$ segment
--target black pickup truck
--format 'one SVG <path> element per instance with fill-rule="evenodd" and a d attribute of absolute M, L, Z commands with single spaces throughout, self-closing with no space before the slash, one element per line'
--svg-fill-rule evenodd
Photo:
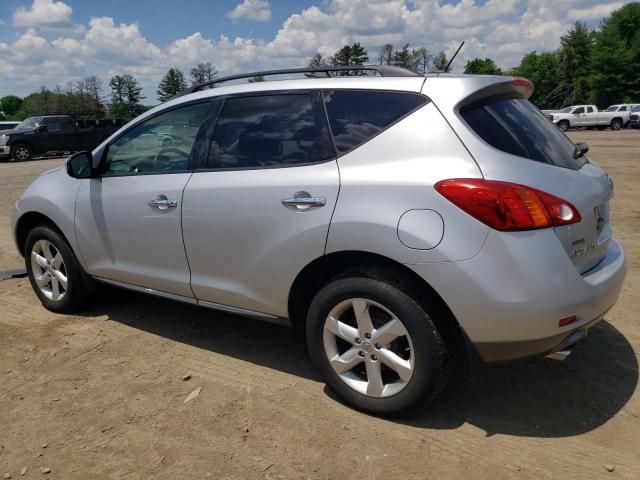
<path fill-rule="evenodd" d="M 5 158 L 12 160 L 26 161 L 35 156 L 47 153 L 80 151 L 93 149 L 120 127 L 123 122 L 119 121 L 77 121 L 69 115 L 43 115 L 29 117 L 22 122 L 13 129 L 0 132 L 0 159 Z"/>

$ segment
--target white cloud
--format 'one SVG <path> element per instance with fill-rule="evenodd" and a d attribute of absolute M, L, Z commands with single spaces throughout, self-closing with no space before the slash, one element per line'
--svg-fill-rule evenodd
<path fill-rule="evenodd" d="M 242 19 L 261 22 L 268 21 L 271 19 L 270 3 L 266 0 L 243 0 L 243 2 L 239 4 L 232 10 L 228 12 L 226 16 L 230 19 L 236 21 Z"/>
<path fill-rule="evenodd" d="M 584 8 L 579 8 L 571 9 L 568 14 L 568 18 L 571 20 L 582 20 L 580 21 L 598 20 L 610 14 L 614 10 L 620 8 L 623 4 L 623 2 L 619 1 L 614 3 L 604 4 L 599 4 Z"/>
<path fill-rule="evenodd" d="M 72 7 L 61 1 L 47 0 L 34 0 L 30 9 L 20 7 L 14 12 L 13 19 L 13 24 L 17 27 L 67 27 L 71 26 Z"/>
<path fill-rule="evenodd" d="M 141 81 L 148 103 L 155 103 L 155 90 L 163 74 L 173 65 L 187 73 L 198 62 L 212 62 L 223 75 L 267 69 L 304 66 L 317 51 L 328 57 L 346 43 L 359 42 L 368 49 L 371 62 L 376 62 L 380 46 L 388 42 L 400 47 L 408 42 L 413 47 L 425 46 L 434 53 L 444 49 L 450 56 L 463 39 L 467 42 L 452 67 L 459 72 L 467 60 L 476 56 L 493 58 L 503 68 L 514 67 L 527 52 L 557 49 L 560 37 L 578 16 L 596 25 L 602 11 L 605 15 L 620 5 L 620 1 L 579 0 L 488 0 L 482 4 L 477 0 L 461 0 L 454 4 L 443 4 L 438 0 L 329 0 L 291 14 L 283 23 L 272 38 L 263 40 L 243 36 L 232 38 L 222 35 L 210 38 L 198 31 L 159 47 L 145 37 L 138 24 L 118 23 L 110 17 L 93 17 L 81 33 L 75 34 L 70 30 L 59 30 L 54 37 L 48 28 L 36 27 L 27 28 L 12 44 L 0 43 L 0 85 L 16 94 L 28 94 L 43 85 L 53 88 L 56 84 L 64 86 L 68 81 L 95 74 L 102 78 L 106 87 L 110 77 L 117 73 L 134 75 Z M 49 0 L 47 4 L 57 5 Z"/>

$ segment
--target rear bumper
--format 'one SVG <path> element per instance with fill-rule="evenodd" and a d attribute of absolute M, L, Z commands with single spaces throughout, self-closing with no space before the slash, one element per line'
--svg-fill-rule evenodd
<path fill-rule="evenodd" d="M 585 330 L 600 320 L 616 301 L 621 290 L 626 271 L 624 252 L 617 240 L 610 240 L 605 256 L 599 264 L 584 274 L 579 273 L 560 244 L 557 235 L 551 229 L 532 232 L 504 233 L 491 231 L 483 248 L 475 258 L 460 262 L 408 265 L 420 275 L 438 292 L 449 307 L 483 361 L 500 361 L 547 354 L 564 348 L 568 339 L 576 332 Z M 558 326 L 559 320 L 576 315 L 576 321 L 563 327 Z"/>

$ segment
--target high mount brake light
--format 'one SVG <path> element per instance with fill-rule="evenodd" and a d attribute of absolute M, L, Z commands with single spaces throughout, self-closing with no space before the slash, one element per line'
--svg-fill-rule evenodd
<path fill-rule="evenodd" d="M 561 226 L 579 222 L 581 218 L 579 212 L 571 203 L 552 195 L 530 187 L 512 183 L 479 179 L 451 179 L 437 182 L 434 188 L 446 198 L 464 211 L 492 228 L 502 231 L 514 231 L 529 230 Z"/>
<path fill-rule="evenodd" d="M 516 77 L 512 79 L 512 84 L 516 90 L 520 91 L 520 93 L 528 97 L 533 93 L 534 87 L 533 83 L 529 80 L 523 77 Z"/>

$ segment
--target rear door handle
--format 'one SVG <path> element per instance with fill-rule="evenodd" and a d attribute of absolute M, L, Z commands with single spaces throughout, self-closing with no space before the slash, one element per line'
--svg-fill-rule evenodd
<path fill-rule="evenodd" d="M 155 199 L 148 202 L 148 205 L 153 208 L 156 208 L 160 210 L 166 210 L 170 208 L 177 208 L 177 201 L 173 200 L 169 200 L 165 195 L 158 195 Z"/>
<path fill-rule="evenodd" d="M 283 205 L 296 208 L 298 210 L 305 210 L 309 209 L 313 207 L 321 207 L 326 205 L 326 199 L 323 197 L 312 197 L 309 193 L 304 191 L 300 191 L 295 193 L 293 197 L 281 200 Z"/>

